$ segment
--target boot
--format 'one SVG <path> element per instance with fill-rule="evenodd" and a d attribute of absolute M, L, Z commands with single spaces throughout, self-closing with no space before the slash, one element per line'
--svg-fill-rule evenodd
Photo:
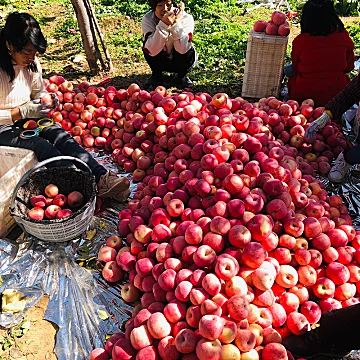
<path fill-rule="evenodd" d="M 162 72 L 153 72 L 152 74 L 147 80 L 144 85 L 144 88 L 148 90 L 152 90 L 156 88 L 156 87 L 164 84 L 164 78 Z"/>
<path fill-rule="evenodd" d="M 190 78 L 185 74 L 177 74 L 174 79 L 174 81 L 175 85 L 183 89 L 188 89 L 186 88 L 192 89 L 194 86 L 194 84 Z"/>
<path fill-rule="evenodd" d="M 327 312 L 321 317 L 320 326 L 300 336 L 292 336 L 284 339 L 283 344 L 292 354 L 296 358 L 305 358 L 308 360 L 320 360 L 341 359 L 351 351 L 360 349 L 360 337 L 358 332 L 360 317 L 360 304 L 356 304 L 345 308 Z"/>
<path fill-rule="evenodd" d="M 110 171 L 108 171 L 105 175 L 101 176 L 100 180 L 98 184 L 98 194 L 100 198 L 105 199 L 113 199 L 122 202 L 126 201 L 126 200 L 130 194 L 130 188 L 129 190 L 130 183 L 128 179 Z"/>

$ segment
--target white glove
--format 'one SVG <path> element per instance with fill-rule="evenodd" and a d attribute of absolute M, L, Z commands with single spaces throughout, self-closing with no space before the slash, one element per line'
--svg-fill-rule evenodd
<path fill-rule="evenodd" d="M 59 103 L 59 101 L 56 95 L 56 94 L 52 93 L 50 94 L 53 99 L 54 103 L 52 107 L 50 108 L 51 104 L 49 103 L 40 104 L 40 99 L 30 101 L 19 107 L 20 112 L 22 119 L 33 118 L 39 118 L 46 117 L 49 112 L 57 107 Z"/>
<path fill-rule="evenodd" d="M 331 118 L 327 112 L 324 112 L 319 118 L 312 122 L 305 132 L 305 138 L 309 139 L 310 140 L 314 138 L 316 134 L 317 131 L 320 130 L 325 127 L 326 124 Z"/>
<path fill-rule="evenodd" d="M 47 94 L 50 95 L 53 101 L 53 106 L 51 106 L 51 104 L 46 105 L 50 108 L 50 110 L 56 109 L 59 104 L 59 100 L 56 94 L 55 93 L 51 93 L 45 92 L 47 93 L 40 93 L 40 102 L 42 98 L 42 97 Z"/>
<path fill-rule="evenodd" d="M 52 110 L 57 108 L 59 104 L 59 100 L 56 94 L 54 93 L 49 93 L 51 96 L 53 100 L 53 107 L 50 109 Z"/>

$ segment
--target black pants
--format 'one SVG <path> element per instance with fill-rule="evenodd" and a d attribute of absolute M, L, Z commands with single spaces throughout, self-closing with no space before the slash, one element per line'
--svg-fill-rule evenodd
<path fill-rule="evenodd" d="M 352 148 L 348 149 L 344 151 L 344 157 L 346 162 L 351 165 L 359 164 L 360 162 L 360 143 Z"/>
<path fill-rule="evenodd" d="M 191 69 L 195 63 L 196 59 L 196 54 L 195 50 L 192 46 L 191 49 L 187 53 L 183 54 L 178 53 L 174 48 L 172 55 L 173 55 L 171 59 L 168 57 L 165 51 L 160 52 L 157 56 L 151 56 L 144 51 L 144 56 L 149 65 L 151 69 L 153 74 L 158 75 L 164 71 L 177 74 L 181 77 L 185 76 Z"/>
<path fill-rule="evenodd" d="M 6 146 L 23 148 L 33 150 L 39 162 L 58 156 L 66 155 L 75 157 L 83 161 L 88 165 L 95 177 L 97 182 L 99 181 L 100 177 L 106 173 L 106 169 L 102 166 L 83 148 L 59 125 L 55 124 L 42 130 L 39 135 L 29 139 L 20 139 L 20 132 L 24 130 L 23 126 L 26 120 L 19 120 L 14 123 L 14 125 L 4 125 L 0 126 L 0 146 Z M 60 161 L 58 162 L 50 163 L 48 167 L 63 166 L 74 166 L 71 162 L 65 161 Z"/>
<path fill-rule="evenodd" d="M 347 351 L 356 350 L 360 349 L 359 323 L 360 321 L 360 304 L 357 304 L 338 310 L 331 311 L 323 315 L 320 321 L 320 326 L 323 330 L 323 338 L 327 340 L 331 344 L 335 345 L 338 348 Z"/>

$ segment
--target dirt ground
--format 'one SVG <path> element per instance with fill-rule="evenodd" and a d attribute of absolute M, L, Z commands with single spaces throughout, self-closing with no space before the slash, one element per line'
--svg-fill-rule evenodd
<path fill-rule="evenodd" d="M 8 349 L 4 350 L 0 348 L 0 360 L 56 360 L 57 358 L 53 351 L 55 346 L 56 326 L 49 322 L 43 319 L 49 300 L 48 296 L 44 296 L 36 305 L 27 312 L 25 320 L 31 322 L 28 331 L 20 331 L 20 337 L 15 336 L 5 329 L 0 329 L 0 337 L 4 340 L 3 344 L 15 342 Z"/>

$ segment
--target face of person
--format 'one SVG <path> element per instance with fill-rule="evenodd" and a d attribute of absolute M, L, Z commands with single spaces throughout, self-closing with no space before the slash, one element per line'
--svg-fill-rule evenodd
<path fill-rule="evenodd" d="M 13 46 L 7 43 L 7 48 L 8 48 L 12 58 L 13 62 L 18 65 L 26 67 L 30 65 L 35 59 L 35 58 L 37 51 L 35 47 L 31 44 L 27 44 L 21 51 L 17 52 L 15 51 Z"/>
<path fill-rule="evenodd" d="M 160 19 L 164 16 L 164 14 L 172 9 L 173 2 L 172 0 L 168 0 L 166 1 L 162 1 L 158 3 L 155 9 L 155 16 Z"/>

